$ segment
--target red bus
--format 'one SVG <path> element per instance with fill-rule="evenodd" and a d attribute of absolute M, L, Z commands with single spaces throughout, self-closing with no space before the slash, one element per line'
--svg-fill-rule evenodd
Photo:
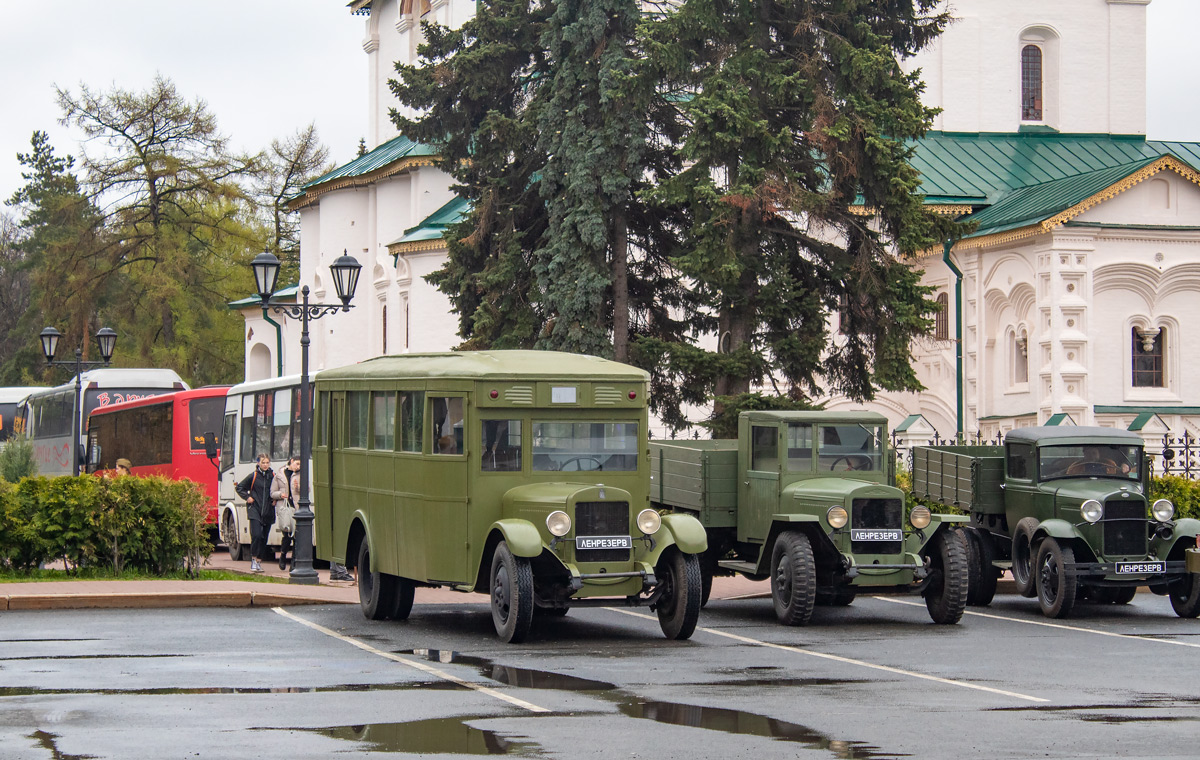
<path fill-rule="evenodd" d="M 206 454 L 205 434 L 212 434 L 213 441 L 219 441 L 228 386 L 211 386 L 103 406 L 92 411 L 87 422 L 87 472 L 114 470 L 118 458 L 130 459 L 134 475 L 158 475 L 173 479 L 189 479 L 202 485 L 209 501 L 208 523 L 215 525 L 217 516 L 218 461 L 210 461 Z"/>

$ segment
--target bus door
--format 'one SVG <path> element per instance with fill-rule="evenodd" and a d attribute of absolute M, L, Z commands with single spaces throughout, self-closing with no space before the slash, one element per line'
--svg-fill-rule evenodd
<path fill-rule="evenodd" d="M 466 429 L 467 398 L 463 395 L 434 391 L 430 391 L 427 398 L 428 448 L 429 455 L 420 487 L 426 498 L 422 502 L 427 552 L 427 574 L 430 579 L 463 583 L 470 582 L 467 565 L 469 533 L 467 521 L 468 455 L 467 446 L 476 434 Z"/>

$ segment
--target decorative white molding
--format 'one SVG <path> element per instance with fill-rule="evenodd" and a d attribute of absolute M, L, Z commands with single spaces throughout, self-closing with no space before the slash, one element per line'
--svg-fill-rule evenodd
<path fill-rule="evenodd" d="M 371 34 L 363 40 L 362 46 L 364 51 L 369 54 L 376 52 L 380 46 L 379 34 Z"/>

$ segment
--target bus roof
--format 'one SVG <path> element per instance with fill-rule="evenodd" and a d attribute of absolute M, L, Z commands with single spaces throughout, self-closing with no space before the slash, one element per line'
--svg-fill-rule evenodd
<path fill-rule="evenodd" d="M 106 405 L 92 411 L 90 415 L 96 415 L 145 406 L 169 403 L 197 398 L 225 397 L 230 386 L 204 386 L 204 387 L 164 394 Z"/>
<path fill-rule="evenodd" d="M 186 390 L 190 388 L 174 370 L 145 368 L 99 368 L 83 372 L 80 377 L 84 389 L 141 388 L 175 388 L 179 390 Z M 66 383 L 52 388 L 33 389 L 29 397 L 53 394 L 65 390 L 74 389 L 74 378 Z"/>
<path fill-rule="evenodd" d="M 385 356 L 367 360 L 355 365 L 319 372 L 318 380 L 421 378 L 425 377 L 491 379 L 542 377 L 572 379 L 584 381 L 591 379 L 638 381 L 647 381 L 650 375 L 641 369 L 598 357 L 561 352 L 522 350 L 497 350 L 493 351 L 466 351 Z"/>
<path fill-rule="evenodd" d="M 301 378 L 300 374 L 291 375 L 239 383 L 229 388 L 228 395 L 234 395 L 265 390 L 298 386 Z M 316 378 L 310 373 L 310 383 Z"/>
<path fill-rule="evenodd" d="M 16 403 L 23 400 L 32 393 L 44 389 L 40 387 L 0 387 L 0 403 Z"/>

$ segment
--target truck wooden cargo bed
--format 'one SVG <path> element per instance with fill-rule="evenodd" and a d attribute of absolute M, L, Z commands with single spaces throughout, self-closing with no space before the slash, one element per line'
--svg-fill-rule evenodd
<path fill-rule="evenodd" d="M 913 449 L 913 470 L 912 474 L 913 492 L 916 497 L 931 500 L 968 511 L 989 514 L 1005 514 L 1002 484 L 1004 480 L 1004 449 L 1000 446 L 921 446 Z"/>
<path fill-rule="evenodd" d="M 650 441 L 651 461 L 651 501 L 657 504 L 694 513 L 705 527 L 735 527 L 737 523 L 737 495 L 738 441 L 734 439 L 686 440 Z"/>

